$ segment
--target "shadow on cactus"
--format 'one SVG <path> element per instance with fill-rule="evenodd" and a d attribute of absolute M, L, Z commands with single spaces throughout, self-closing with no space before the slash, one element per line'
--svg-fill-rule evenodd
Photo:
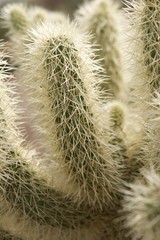
<path fill-rule="evenodd" d="M 158 39 L 160 31 L 159 16 L 160 7 L 158 1 L 140 0 L 131 4 L 126 1 L 126 14 L 111 0 L 95 0 L 89 3 L 82 5 L 75 15 L 74 24 L 62 13 L 52 12 L 39 7 L 33 7 L 16 3 L 7 5 L 1 10 L 2 25 L 7 29 L 8 45 L 7 54 L 2 43 L 0 49 L 0 167 L 0 237 L 4 240 L 101 240 L 128 240 L 137 239 L 158 240 L 160 220 L 159 191 L 158 185 L 159 179 L 159 106 L 159 60 L 160 56 Z M 27 132 L 26 124 L 30 124 L 30 132 Z"/>

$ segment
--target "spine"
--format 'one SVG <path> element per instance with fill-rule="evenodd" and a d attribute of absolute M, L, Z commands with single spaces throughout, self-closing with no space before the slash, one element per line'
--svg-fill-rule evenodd
<path fill-rule="evenodd" d="M 76 202 L 82 202 L 91 206 L 100 206 L 113 202 L 113 196 L 117 194 L 119 188 L 120 180 L 117 163 L 113 161 L 110 155 L 110 149 L 106 145 L 102 137 L 103 125 L 101 118 L 100 97 L 100 91 L 96 86 L 99 75 L 99 67 L 92 59 L 93 54 L 88 45 L 88 40 L 85 35 L 81 36 L 73 25 L 69 23 L 57 26 L 53 29 L 51 24 L 41 26 L 32 31 L 32 35 L 29 36 L 29 42 L 33 43 L 28 45 L 26 60 L 21 65 L 20 74 L 24 81 L 31 89 L 34 108 L 38 109 L 35 117 L 37 122 L 38 129 L 41 134 L 41 140 L 43 145 L 49 152 L 53 159 L 53 172 L 56 177 L 54 167 L 55 161 L 61 172 L 61 181 L 58 181 L 54 178 L 59 189 L 69 195 L 74 196 Z M 65 179 L 65 185 L 62 179 Z"/>
<path fill-rule="evenodd" d="M 112 98 L 118 100 L 124 100 L 125 90 L 125 79 L 123 62 L 124 58 L 123 45 L 121 39 L 121 25 L 124 20 L 122 16 L 122 12 L 119 8 L 119 6 L 110 0 L 96 0 L 82 5 L 76 13 L 76 18 L 78 22 L 83 29 L 83 30 L 88 32 L 92 34 L 91 42 L 95 49 L 96 57 L 100 62 L 103 69 L 102 72 L 102 76 L 104 77 L 104 81 L 101 83 L 101 87 L 105 92 L 106 98 Z"/>

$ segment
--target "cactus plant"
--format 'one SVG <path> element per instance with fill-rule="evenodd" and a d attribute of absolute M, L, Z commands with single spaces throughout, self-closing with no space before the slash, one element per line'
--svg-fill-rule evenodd
<path fill-rule="evenodd" d="M 127 213 L 127 225 L 133 230 L 131 230 L 135 237 L 139 239 L 139 238 L 146 239 L 158 239 L 159 237 L 160 211 L 159 199 L 160 197 L 159 184 L 160 179 L 158 174 L 156 173 L 154 169 L 150 170 L 152 171 L 146 172 L 144 174 L 144 181 L 142 182 L 138 182 L 130 185 L 130 189 L 125 192 L 126 196 L 124 204 L 125 206 L 124 211 L 128 212 Z"/>
<path fill-rule="evenodd" d="M 15 120 L 17 117 L 15 107 L 16 101 L 12 99 L 14 92 L 14 87 L 9 81 L 10 76 L 5 70 L 6 62 L 1 58 L 1 81 L 0 85 L 1 93 L 0 111 L 1 133 L 1 180 L 1 202 L 0 206 L 2 235 L 4 231 L 4 237 L 7 232 L 18 238 L 27 239 L 51 239 L 54 234 L 54 239 L 70 238 L 74 239 L 77 231 L 81 231 L 77 236 L 77 240 L 83 238 L 88 240 L 91 236 L 94 240 L 97 231 L 103 226 L 103 215 L 101 216 L 96 210 L 89 208 L 87 210 L 82 206 L 77 205 L 64 194 L 59 191 L 55 190 L 54 185 L 49 184 L 48 179 L 44 180 L 43 175 L 39 173 L 44 171 L 40 167 L 37 173 L 37 164 L 36 157 L 32 151 L 26 150 L 21 146 L 22 144 L 21 137 L 17 129 Z M 95 231 L 88 233 L 86 226 L 91 224 L 95 225 Z"/>
<path fill-rule="evenodd" d="M 142 0 L 138 2 L 133 0 L 132 4 L 126 1 L 127 22 L 131 27 L 128 39 L 130 46 L 128 53 L 118 40 L 121 36 L 119 24 L 115 19 L 124 13 L 110 0 L 96 0 L 81 7 L 75 15 L 77 23 L 73 23 L 62 14 L 55 14 L 39 7 L 31 7 L 21 4 L 13 4 L 6 6 L 2 10 L 2 23 L 8 30 L 8 56 L 4 50 L 4 44 L 0 45 L 0 228 L 0 238 L 5 240 L 91 240 L 130 240 L 137 239 L 158 240 L 160 232 L 159 179 L 159 115 L 159 61 L 160 57 L 159 44 L 159 14 L 160 6 L 157 0 Z M 22 117 L 24 113 L 23 104 L 19 105 L 22 100 L 22 93 L 18 93 L 19 89 L 23 89 L 30 114 L 31 131 L 36 133 L 34 137 L 29 143 L 26 139 L 24 132 L 21 128 Z M 127 54 L 132 61 L 127 70 L 123 60 Z M 129 89 L 129 99 L 125 103 L 126 89 Z M 125 81 L 129 70 L 129 82 Z"/>
<path fill-rule="evenodd" d="M 97 0 L 87 3 L 80 7 L 80 9 L 76 13 L 76 18 L 81 27 L 86 31 L 90 32 L 93 35 L 92 40 L 93 47 L 95 44 L 97 60 L 99 59 L 104 69 L 101 74 L 105 77 L 108 76 L 108 80 L 104 80 L 101 84 L 102 89 L 104 89 L 108 98 L 113 98 L 123 100 L 125 95 L 125 80 L 126 82 L 124 71 L 124 64 L 122 64 L 124 56 L 123 55 L 123 44 L 121 41 L 121 36 L 120 32 L 123 24 L 122 24 L 125 20 L 121 10 L 119 8 L 118 4 L 114 4 L 111 0 L 108 1 L 104 0 Z"/>

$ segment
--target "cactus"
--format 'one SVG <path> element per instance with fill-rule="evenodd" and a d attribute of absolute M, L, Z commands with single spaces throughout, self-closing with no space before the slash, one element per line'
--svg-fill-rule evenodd
<path fill-rule="evenodd" d="M 126 190 L 126 196 L 124 204 L 124 210 L 127 214 L 127 225 L 131 228 L 133 233 L 134 233 L 136 239 L 158 239 L 160 234 L 160 230 L 159 226 L 160 222 L 160 201 L 159 203 L 160 195 L 160 176 L 153 170 L 144 173 L 144 181 L 142 182 L 138 182 L 130 185 L 130 189 Z"/>
<path fill-rule="evenodd" d="M 142 43 L 143 45 L 141 51 L 139 55 L 141 58 L 145 67 L 146 75 L 148 78 L 146 84 L 148 84 L 150 89 L 150 92 L 153 93 L 157 90 L 159 89 L 159 74 L 160 70 L 159 63 L 159 29 L 160 25 L 159 20 L 159 9 L 160 11 L 159 1 L 153 0 L 155 1 L 150 1 L 144 0 L 139 3 L 133 2 L 133 6 L 136 10 L 132 17 L 135 21 L 134 22 L 139 21 L 139 23 L 137 26 L 137 31 L 140 35 L 139 39 Z M 145 76 L 141 79 L 143 80 Z"/>
<path fill-rule="evenodd" d="M 143 149 L 141 148 L 143 144 L 139 142 L 138 145 L 135 141 L 135 137 L 137 136 L 134 136 L 132 131 L 134 131 L 135 130 L 130 131 L 130 129 L 133 124 L 133 123 L 130 118 L 131 118 L 131 114 L 128 110 L 125 105 L 117 101 L 113 101 L 109 104 L 107 104 L 107 114 L 108 134 L 109 144 L 111 144 L 112 154 L 113 159 L 120 161 L 123 181 L 124 180 L 128 182 L 133 181 L 133 180 L 138 173 L 139 175 L 139 170 L 144 164 L 143 157 L 142 159 L 143 153 Z M 142 137 L 138 140 L 142 141 Z M 128 122 L 130 122 L 128 126 L 127 127 Z"/>
<path fill-rule="evenodd" d="M 95 45 L 97 58 L 101 61 L 101 64 L 104 69 L 102 73 L 106 79 L 107 76 L 109 78 L 101 83 L 102 90 L 103 88 L 106 92 L 106 97 L 109 97 L 121 100 L 123 100 L 125 96 L 125 82 L 124 67 L 122 63 L 124 59 L 123 52 L 123 45 L 121 41 L 120 30 L 121 32 L 121 24 L 124 20 L 122 13 L 118 6 L 118 4 L 114 4 L 111 0 L 96 0 L 91 3 L 86 3 L 77 11 L 76 16 L 78 22 L 82 28 L 86 31 L 90 32 L 93 36 L 91 40 L 91 44 Z"/>
<path fill-rule="evenodd" d="M 134 107 L 138 113 L 144 126 L 145 130 L 147 134 L 145 142 L 145 157 L 150 166 L 151 162 L 157 165 L 159 157 L 157 145 L 158 144 L 159 132 L 158 110 L 159 108 L 159 80 L 160 76 L 159 65 L 160 54 L 159 43 L 159 31 L 160 27 L 159 18 L 159 12 L 160 8 L 159 1 L 153 0 L 155 1 L 140 0 L 139 2 L 135 1 L 128 4 L 127 11 L 130 18 L 131 30 L 131 39 L 133 43 L 133 50 L 134 48 L 133 57 L 134 77 L 133 86 L 132 84 L 133 89 L 131 97 L 132 101 Z"/>
<path fill-rule="evenodd" d="M 159 30 L 160 26 L 159 19 L 159 9 L 160 11 L 159 1 L 153 0 L 154 1 L 141 0 L 138 2 L 133 0 L 132 4 L 128 4 L 127 10 L 129 13 L 131 24 L 131 28 L 132 39 L 134 50 L 134 76 L 136 80 L 133 84 L 134 85 L 136 98 L 140 101 L 142 107 L 144 112 L 144 103 L 152 101 L 152 97 L 155 96 L 155 92 L 159 89 L 159 71 L 160 73 L 159 66 Z"/>
<path fill-rule="evenodd" d="M 129 227 L 134 239 L 146 239 L 150 240 L 159 238 L 159 207 L 158 203 L 159 199 L 158 189 L 159 175 L 159 152 L 158 148 L 159 142 L 159 93 L 159 62 L 160 58 L 159 43 L 159 31 L 160 27 L 159 20 L 159 12 L 160 8 L 159 1 L 140 0 L 139 2 L 133 1 L 132 4 L 128 4 L 127 12 L 129 13 L 132 29 L 134 55 L 134 71 L 135 69 L 134 77 L 136 80 L 133 84 L 133 95 L 132 99 L 134 107 L 138 102 L 137 110 L 141 118 L 144 122 L 144 127 L 146 134 L 143 150 L 144 149 L 145 167 L 135 183 L 128 186 L 129 188 L 124 192 L 125 194 L 123 206 L 124 212 L 126 213 L 125 218 L 127 218 L 126 225 Z"/>
<path fill-rule="evenodd" d="M 27 9 L 25 5 L 15 4 L 11 4 L 13 5 L 7 5 L 7 6 L 3 8 L 3 19 L 5 20 L 4 23 L 5 28 L 9 29 L 10 30 L 9 34 L 12 35 L 14 35 L 25 32 L 29 25 L 29 21 L 26 12 Z"/>
<path fill-rule="evenodd" d="M 22 3 L 22 4 L 13 3 L 5 6 L 2 11 L 1 17 L 3 25 L 3 28 L 8 30 L 7 35 L 9 37 L 11 48 L 10 47 L 11 54 L 14 58 L 12 60 L 14 65 L 16 66 L 20 64 L 19 59 L 23 57 L 22 54 L 23 53 L 26 41 L 26 31 L 30 29 L 31 27 L 40 23 L 49 21 L 50 22 L 54 24 L 55 23 L 60 23 L 65 22 L 66 18 L 65 14 L 57 12 L 51 12 L 39 7 L 34 7 L 30 8 L 27 4 Z"/>
<path fill-rule="evenodd" d="M 9 54 L 4 51 L 4 44 L 0 45 L 0 217 L 0 238 L 6 240 L 108 240 L 130 240 L 137 239 L 158 240 L 160 232 L 159 176 L 159 108 L 160 104 L 159 83 L 159 36 L 160 32 L 159 15 L 160 6 L 158 0 L 145 0 L 126 2 L 127 23 L 130 23 L 131 30 L 128 39 L 130 48 L 125 47 L 127 43 L 119 41 L 121 37 L 120 24 L 117 20 L 124 14 L 111 0 L 95 0 L 81 6 L 75 15 L 77 20 L 73 23 L 62 14 L 49 11 L 39 7 L 33 7 L 22 4 L 13 4 L 5 6 L 2 10 L 2 23 L 8 31 L 9 44 L 8 48 Z M 30 111 L 30 130 L 36 133 L 33 141 L 27 141 L 21 128 L 22 116 L 25 110 L 24 106 L 19 104 L 25 91 L 25 101 L 30 105 L 26 108 Z M 128 63 L 128 70 L 124 59 L 128 54 L 132 64 Z M 129 99 L 125 102 L 126 89 L 129 89 Z M 19 93 L 19 89 L 24 89 Z"/>
<path fill-rule="evenodd" d="M 1 230 L 0 231 L 0 238 L 3 240 L 21 240 L 21 239 L 13 236 L 9 233 L 5 231 Z"/>
<path fill-rule="evenodd" d="M 100 118 L 98 121 L 98 114 L 101 114 L 100 104 L 98 101 L 100 95 L 96 85 L 98 76 L 92 73 L 99 71 L 98 68 L 87 55 L 92 54 L 85 41 L 85 36 L 79 36 L 72 24 L 68 23 L 68 25 L 55 27 L 54 29 L 49 25 L 41 26 L 32 32 L 31 41 L 33 44 L 28 45 L 28 56 L 22 65 L 19 75 L 24 76 L 24 80 L 31 88 L 33 103 L 37 102 L 36 108 L 41 110 L 37 112 L 36 123 L 43 137 L 43 145 L 48 149 L 51 159 L 54 156 L 56 162 L 61 165 L 67 180 L 68 184 L 61 186 L 70 195 L 75 195 L 75 200 L 82 201 L 83 204 L 88 203 L 92 205 L 98 204 L 102 205 L 112 199 L 111 195 L 116 192 L 116 188 L 119 184 L 118 162 L 114 164 L 114 160 L 110 156 L 110 151 L 105 144 L 102 137 L 103 133 L 99 131 L 99 126 L 103 126 Z M 90 180 L 94 174 L 95 177 L 93 181 Z M 37 72 L 44 72 L 38 76 Z M 32 67 L 33 63 L 35 67 L 33 72 Z M 41 34 L 47 32 L 46 36 Z M 113 176 L 113 172 L 118 174 Z M 29 74 L 32 70 L 32 75 Z M 57 99 L 57 94 L 60 97 Z"/>
<path fill-rule="evenodd" d="M 0 208 L 1 218 L 0 222 L 2 233 L 4 238 L 8 231 L 16 237 L 24 239 L 51 239 L 51 235 L 55 235 L 54 239 L 60 239 L 67 236 L 74 239 L 75 237 L 75 228 L 80 231 L 78 239 L 81 239 L 82 235 L 85 239 L 94 238 L 94 234 L 101 228 L 103 217 L 95 210 L 87 208 L 87 212 L 83 205 L 81 207 L 74 204 L 74 201 L 61 194 L 61 192 L 54 190 L 54 186 L 48 186 L 48 183 L 40 173 L 43 169 L 37 172 L 36 165 L 37 167 L 36 157 L 32 151 L 26 150 L 21 147 L 21 137 L 16 128 L 15 119 L 19 116 L 16 116 L 16 110 L 14 111 L 16 102 L 12 99 L 13 93 L 13 88 L 12 83 L 8 82 L 11 76 L 4 71 L 6 62 L 2 60 L 0 66 L 4 66 L 1 70 L 1 76 L 0 89 L 1 95 L 0 108 L 1 110 L 0 115 L 1 145 L 0 143 L 1 157 L 1 193 Z M 90 228 L 90 224 L 95 226 L 95 231 L 88 235 L 86 224 Z M 64 229 L 61 233 L 60 229 Z M 85 226 L 83 226 L 85 221 Z"/>

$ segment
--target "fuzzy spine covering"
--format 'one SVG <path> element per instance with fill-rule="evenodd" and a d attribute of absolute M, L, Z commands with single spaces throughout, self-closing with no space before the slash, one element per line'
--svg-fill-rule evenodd
<path fill-rule="evenodd" d="M 155 93 L 159 88 L 160 71 L 159 60 L 160 56 L 159 39 L 159 34 L 160 24 L 159 17 L 160 5 L 158 0 L 148 1 L 150 0 L 142 0 L 138 1 L 132 1 L 132 3 L 125 1 L 127 8 L 126 7 L 127 14 L 130 19 L 130 23 L 132 35 L 130 43 L 132 45 L 133 42 L 134 53 L 133 54 L 134 65 L 133 65 L 135 72 L 133 78 L 137 80 L 132 82 L 135 83 L 135 93 L 137 96 L 139 103 L 139 105 L 143 107 L 144 105 L 143 103 L 147 101 L 151 101 Z"/>
<path fill-rule="evenodd" d="M 36 157 L 33 153 L 28 150 L 24 150 L 21 146 L 21 137 L 16 126 L 15 121 L 17 118 L 17 114 L 14 88 L 14 84 L 9 82 L 9 81 L 12 76 L 6 71 L 9 67 L 3 57 L 3 53 L 2 55 L 0 78 L 0 111 L 0 149 L 1 157 L 0 168 L 1 166 L 0 175 L 1 176 L 0 183 L 0 212 L 1 216 L 0 223 L 1 235 L 4 239 L 47 240 L 57 239 L 97 239 L 103 227 L 103 215 L 101 215 L 95 211 L 78 207 L 72 203 L 74 202 L 66 198 L 61 193 L 57 192 L 52 188 L 48 186 L 46 182 L 42 178 L 40 174 L 40 168 L 37 170 L 33 163 Z M 89 233 L 88 229 L 92 228 L 94 224 L 94 230 Z"/>
<path fill-rule="evenodd" d="M 133 57 L 134 61 L 134 79 L 136 79 L 133 92 L 132 93 L 135 98 L 132 98 L 133 105 L 138 103 L 136 109 L 143 122 L 142 126 L 146 132 L 143 149 L 144 153 L 143 157 L 146 168 L 150 170 L 144 176 L 140 173 L 135 184 L 130 185 L 128 191 L 125 192 L 125 201 L 123 205 L 124 211 L 126 211 L 127 216 L 126 225 L 130 227 L 135 239 L 139 239 L 140 238 L 150 240 L 159 238 L 159 205 L 157 204 L 159 200 L 159 190 L 157 186 L 159 179 L 159 142 L 159 102 L 158 98 L 160 70 L 159 69 L 160 53 L 159 49 L 160 25 L 159 16 L 160 6 L 159 1 L 153 0 L 154 1 L 143 0 L 138 1 L 132 1 L 132 3 L 126 0 L 128 7 L 126 9 L 131 22 L 133 47 L 134 51 Z M 157 172 L 151 170 L 157 167 Z"/>
<path fill-rule="evenodd" d="M 32 95 L 35 104 L 39 110 L 43 109 L 42 114 L 49 114 L 46 116 L 36 115 L 40 127 L 38 131 L 42 135 L 41 140 L 51 136 L 48 142 L 44 147 L 48 150 L 48 162 L 43 159 L 44 165 L 49 163 L 50 171 L 45 175 L 45 171 L 41 165 L 32 164 L 38 157 L 28 151 L 26 153 L 21 147 L 21 139 L 13 121 L 15 117 L 11 97 L 12 93 L 9 82 L 0 85 L 2 98 L 0 104 L 0 126 L 1 154 L 2 158 L 1 167 L 1 183 L 3 187 L 0 202 L 1 217 L 0 224 L 0 234 L 4 234 L 3 238 L 7 237 L 40 240 L 56 239 L 100 239 L 106 225 L 106 233 L 104 239 L 125 239 L 125 234 L 121 231 L 122 227 L 114 222 L 117 217 L 117 210 L 120 206 L 117 200 L 118 208 L 105 209 L 104 215 L 95 209 L 100 207 L 104 210 L 108 203 L 103 200 L 99 202 L 99 193 L 90 191 L 86 198 L 88 191 L 80 189 L 83 178 L 88 185 L 87 179 L 89 166 L 83 161 L 82 167 L 86 172 L 81 171 L 82 177 L 71 175 L 80 170 L 82 166 L 66 162 L 71 154 L 77 161 L 77 154 L 68 150 L 68 139 L 70 138 L 72 145 L 75 138 L 80 154 L 82 149 L 82 143 L 88 143 L 84 146 L 89 146 L 88 142 L 92 139 L 94 148 L 101 151 L 100 158 L 113 161 L 110 170 L 114 172 L 113 177 L 109 176 L 112 183 L 112 189 L 117 184 L 115 192 L 120 189 L 119 163 L 121 163 L 119 156 L 125 159 L 126 151 L 124 144 L 125 139 L 122 134 L 124 129 L 123 112 L 123 106 L 121 109 L 112 103 L 109 114 L 110 129 L 109 133 L 113 134 L 112 143 L 117 151 L 113 157 L 114 149 L 107 146 L 105 158 L 103 149 L 106 138 L 103 134 L 104 123 L 101 119 L 101 111 L 99 107 L 99 94 L 96 86 L 96 77 L 92 82 L 82 81 L 80 68 L 76 67 L 80 64 L 77 53 L 83 46 L 78 45 L 66 37 L 69 29 L 63 30 L 64 35 L 60 35 L 60 40 L 54 36 L 54 41 L 47 40 L 43 53 L 36 53 L 42 38 L 38 39 L 45 28 L 43 25 L 35 29 L 31 29 L 23 57 L 36 60 L 36 56 L 40 56 L 35 70 L 28 66 L 28 60 L 23 61 L 19 76 L 24 75 L 28 85 L 36 80 L 35 86 L 31 87 L 31 91 L 36 90 L 37 96 Z M 140 0 L 139 2 L 133 0 L 132 16 L 136 32 L 140 31 L 135 42 L 140 43 L 141 51 L 137 55 L 138 63 L 141 67 L 139 74 L 141 78 L 140 85 L 143 90 L 142 99 L 147 107 L 146 102 L 154 95 L 155 107 L 159 110 L 159 94 L 154 92 L 159 89 L 158 81 L 159 75 L 159 42 L 159 25 L 158 18 L 159 2 L 155 1 Z M 158 239 L 159 235 L 159 175 L 151 172 L 146 174 L 142 182 L 129 185 L 130 189 L 125 191 L 124 209 L 127 214 L 127 227 L 132 228 L 133 237 L 148 239 Z M 159 133 L 158 129 L 159 121 L 159 114 L 155 114 L 153 121 L 149 122 L 150 133 L 148 134 L 147 143 L 144 147 L 146 154 L 146 162 L 155 163 L 153 159 L 159 160 L 159 153 L 156 149 L 158 145 Z M 88 138 L 77 138 L 76 129 L 83 136 L 86 125 L 90 130 L 90 136 L 86 130 Z M 51 135 L 47 133 L 47 124 L 55 122 L 55 128 L 51 125 Z M 154 110 L 150 108 L 145 110 L 145 114 L 149 114 L 153 117 Z M 52 32 L 47 26 L 47 33 L 42 39 L 46 41 L 46 35 L 50 37 Z M 47 99 L 52 102 L 43 106 L 41 100 Z M 133 159 L 137 161 L 145 157 L 140 155 Z M 137 179 L 143 178 L 142 174 L 138 170 Z M 48 84 L 39 81 L 41 75 Z M 87 54 L 83 58 L 85 65 L 88 60 Z M 142 199 L 139 205 L 135 203 L 135 199 Z M 62 187 L 63 181 L 67 179 L 69 181 Z M 55 93 L 59 98 L 53 102 Z M 65 114 L 60 110 L 61 105 L 65 110 Z M 86 148 L 88 154 L 92 157 L 91 151 Z M 72 30 L 71 37 L 77 35 Z M 77 81 L 67 81 L 75 77 Z M 87 211 L 83 203 L 86 199 Z M 112 193 L 107 196 L 107 201 L 111 197 Z M 80 102 L 77 103 L 77 91 Z M 75 128 L 75 124 L 84 128 Z M 122 142 L 122 154 L 119 147 Z M 115 165 L 115 157 L 119 161 Z M 116 176 L 115 183 L 111 180 Z M 40 75 L 35 75 L 37 69 Z M 148 226 L 147 233 L 144 225 Z M 29 80 L 33 72 L 33 79 Z M 76 124 L 76 120 L 78 115 L 79 120 Z M 3 73 L 0 78 L 5 78 Z M 105 177 L 104 172 L 99 171 Z M 159 167 L 158 161 L 155 165 Z M 69 135 L 65 136 L 64 131 Z M 139 222 L 135 223 L 138 217 Z M 56 204 L 56 208 L 51 207 Z M 11 236 L 8 232 L 16 236 Z M 39 67 L 43 68 L 42 72 Z"/>
<path fill-rule="evenodd" d="M 128 189 L 128 190 L 125 191 L 126 196 L 124 204 L 124 213 L 127 213 L 127 226 L 130 228 L 133 235 L 135 240 L 136 239 L 151 240 L 158 239 L 160 235 L 160 231 L 159 227 L 160 223 L 160 201 L 159 203 L 160 197 L 160 178 L 159 174 L 156 173 L 155 170 L 151 169 L 151 170 L 144 173 L 144 182 L 140 181 L 130 185 Z"/>
<path fill-rule="evenodd" d="M 124 21 L 121 10 L 120 10 L 118 5 L 110 0 L 95 0 L 85 4 L 80 7 L 76 14 L 76 18 L 81 27 L 86 31 L 87 31 L 93 35 L 91 41 L 94 47 L 95 44 L 97 58 L 101 63 L 101 64 L 104 69 L 102 74 L 105 78 L 108 77 L 108 79 L 104 80 L 101 84 L 102 89 L 106 90 L 106 96 L 110 97 L 115 99 L 124 100 L 125 94 L 125 78 L 123 64 L 122 65 L 123 59 L 123 46 L 121 40 L 120 34 L 121 29 L 120 25 L 122 21 Z"/>
<path fill-rule="evenodd" d="M 24 76 L 24 81 L 26 85 L 31 86 L 32 97 L 37 109 L 36 118 L 42 136 L 45 140 L 46 146 L 54 160 L 52 164 L 54 173 L 54 161 L 58 164 L 58 168 L 61 168 L 61 178 L 65 177 L 66 184 L 60 182 L 58 187 L 68 195 L 74 196 L 76 202 L 82 202 L 97 207 L 102 207 L 110 202 L 113 196 L 118 190 L 117 186 L 120 184 L 120 177 L 118 171 L 118 163 L 115 163 L 110 156 L 110 151 L 105 144 L 98 126 L 103 126 L 102 120 L 97 116 L 101 114 L 99 100 L 99 91 L 96 86 L 97 78 L 95 73 L 99 71 L 98 65 L 88 56 L 92 56 L 92 52 L 90 48 L 86 36 L 80 36 L 74 25 L 68 22 L 57 26 L 53 29 L 50 24 L 39 26 L 37 29 L 33 29 L 29 37 L 29 42 L 33 43 L 28 45 L 28 49 L 26 52 L 26 59 L 22 65 L 20 72 Z"/>

